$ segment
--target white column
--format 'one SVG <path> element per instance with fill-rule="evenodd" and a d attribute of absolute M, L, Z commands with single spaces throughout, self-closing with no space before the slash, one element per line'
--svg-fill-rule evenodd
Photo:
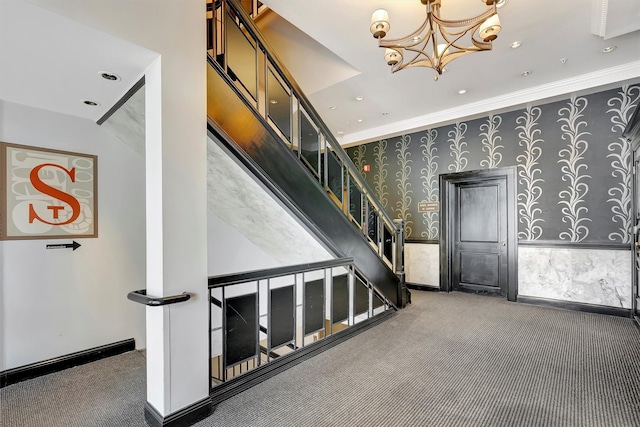
<path fill-rule="evenodd" d="M 43 7 L 158 53 L 160 57 L 149 66 L 146 75 L 146 208 L 147 255 L 147 291 L 149 295 L 158 297 L 190 292 L 193 296 L 189 301 L 170 306 L 147 308 L 147 400 L 163 417 L 208 397 L 208 340 L 206 187 L 207 183 L 206 156 L 206 79 L 205 0 L 120 0 L 98 1 L 56 0 L 31 0 Z M 123 294 L 123 304 L 130 304 Z"/>
<path fill-rule="evenodd" d="M 160 48 L 167 48 L 158 60 L 150 66 L 146 75 L 146 119 L 147 139 L 146 143 L 147 293 L 153 296 L 169 296 L 188 292 L 192 294 L 190 301 L 168 306 L 147 308 L 147 400 L 161 415 L 166 416 L 207 397 L 209 393 L 208 376 L 208 309 L 207 296 L 206 151 L 206 94 L 204 20 L 204 1 L 194 17 L 190 12 L 191 5 L 198 2 L 165 2 L 155 7 L 178 3 L 183 7 L 163 12 L 164 32 L 179 39 L 195 30 L 203 37 L 184 37 L 183 42 L 156 34 L 168 43 Z M 147 31 L 146 18 L 139 24 Z M 194 19 L 181 21 L 190 14 Z"/>

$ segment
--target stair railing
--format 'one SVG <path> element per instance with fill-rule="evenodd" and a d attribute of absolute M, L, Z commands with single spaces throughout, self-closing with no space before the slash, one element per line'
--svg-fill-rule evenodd
<path fill-rule="evenodd" d="M 281 359 L 294 359 L 298 353 L 303 352 L 329 338 L 348 331 L 355 326 L 365 322 L 369 322 L 396 308 L 389 300 L 376 290 L 375 286 L 358 273 L 351 257 L 314 263 L 290 266 L 209 278 L 209 303 L 210 376 L 212 389 Z"/>
<path fill-rule="evenodd" d="M 403 271 L 403 258 L 396 256 L 403 251 L 397 247 L 404 240 L 399 238 L 405 231 L 398 228 L 346 152 L 337 141 L 264 38 L 251 18 L 265 9 L 261 2 L 255 0 L 239 2 L 235 0 L 207 0 L 208 62 L 235 87 L 247 104 L 268 123 L 283 144 L 292 150 L 353 225 L 359 229 L 379 256 L 394 272 Z"/>

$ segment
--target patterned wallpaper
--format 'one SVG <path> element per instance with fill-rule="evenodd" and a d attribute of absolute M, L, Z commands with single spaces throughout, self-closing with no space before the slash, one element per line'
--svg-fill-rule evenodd
<path fill-rule="evenodd" d="M 391 216 L 406 220 L 406 235 L 408 239 L 438 240 L 439 216 L 437 212 L 418 213 L 418 202 L 439 200 L 439 174 L 517 165 L 518 186 L 517 207 L 519 227 L 518 236 L 521 241 L 553 241 L 627 244 L 631 242 L 631 146 L 621 135 L 640 99 L 640 84 L 616 89 L 505 113 L 391 138 L 349 148 L 347 151 L 360 171 L 365 164 L 371 165 L 371 171 L 363 175 Z"/>

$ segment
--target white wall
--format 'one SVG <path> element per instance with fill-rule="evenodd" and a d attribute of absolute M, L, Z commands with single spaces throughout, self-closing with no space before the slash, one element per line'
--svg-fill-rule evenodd
<path fill-rule="evenodd" d="M 76 239 L 82 246 L 76 250 L 46 250 L 44 246 L 52 240 L 0 241 L 0 304 L 2 315 L 0 333 L 4 359 L 0 370 L 8 369 L 133 337 L 138 347 L 145 347 L 144 308 L 126 299 L 128 291 L 145 288 L 145 196 L 144 159 L 91 121 L 0 101 L 0 141 L 98 155 L 98 238 Z"/>

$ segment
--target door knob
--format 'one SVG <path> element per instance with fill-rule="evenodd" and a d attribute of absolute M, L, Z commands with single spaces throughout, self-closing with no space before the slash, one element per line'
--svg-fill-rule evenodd
<path fill-rule="evenodd" d="M 502 245 L 503 247 L 507 245 L 506 242 L 502 242 Z M 636 244 L 638 246 L 640 246 L 637 241 Z"/>

